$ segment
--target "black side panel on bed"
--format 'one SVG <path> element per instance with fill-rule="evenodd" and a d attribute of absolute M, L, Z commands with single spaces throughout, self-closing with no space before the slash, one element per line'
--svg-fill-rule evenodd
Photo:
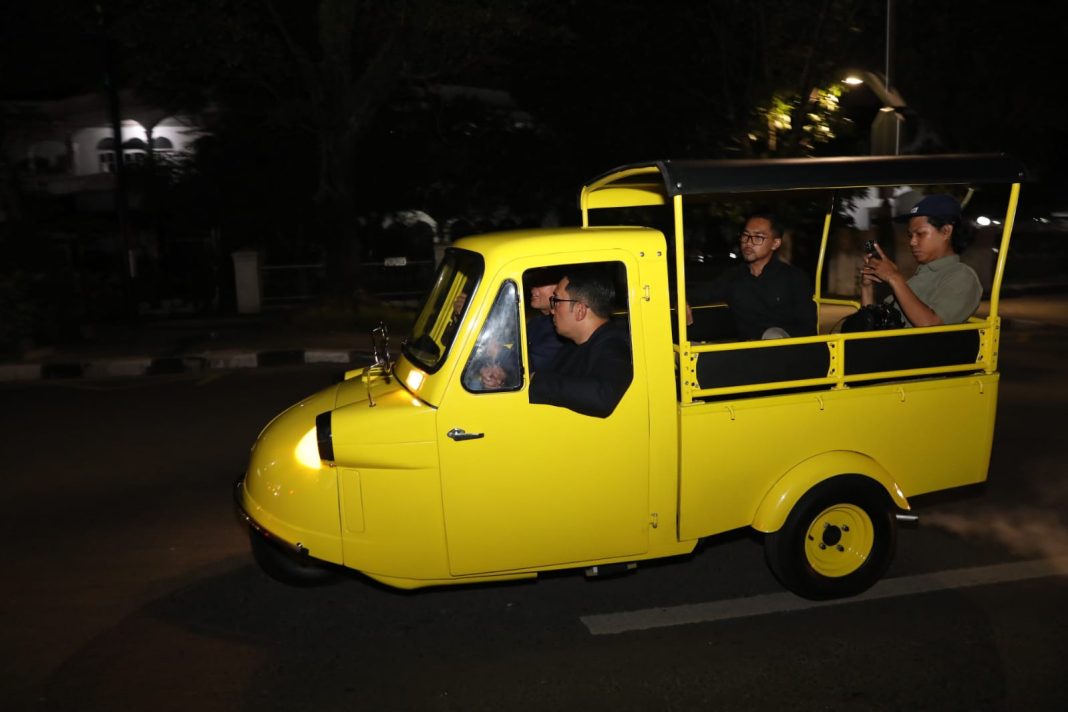
<path fill-rule="evenodd" d="M 824 343 L 813 343 L 704 353 L 699 354 L 697 362 L 697 376 L 701 389 L 748 385 L 769 382 L 818 378 L 826 377 L 829 365 L 829 349 Z"/>
<path fill-rule="evenodd" d="M 845 344 L 845 375 L 862 374 L 886 371 L 945 366 L 975 362 L 979 353 L 979 331 L 954 331 L 950 332 L 908 335 L 850 341 Z"/>

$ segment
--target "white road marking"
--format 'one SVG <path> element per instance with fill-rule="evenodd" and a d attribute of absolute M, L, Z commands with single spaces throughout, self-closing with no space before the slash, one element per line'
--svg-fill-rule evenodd
<path fill-rule="evenodd" d="M 995 584 L 1068 574 L 1068 556 L 946 571 L 883 580 L 863 594 L 851 598 L 826 601 L 810 601 L 786 592 L 727 600 L 616 613 L 581 616 L 581 620 L 593 635 L 610 635 L 633 631 L 733 619 L 847 604 L 966 587 Z"/>
<path fill-rule="evenodd" d="M 347 364 L 352 362 L 352 355 L 350 350 L 307 350 L 304 354 L 304 363 L 340 363 Z"/>

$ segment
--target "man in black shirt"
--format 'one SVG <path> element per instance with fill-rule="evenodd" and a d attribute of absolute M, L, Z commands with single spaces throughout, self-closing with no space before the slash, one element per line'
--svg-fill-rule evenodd
<path fill-rule="evenodd" d="M 612 320 L 611 313 L 615 291 L 610 278 L 593 268 L 572 269 L 557 285 L 549 301 L 553 322 L 557 332 L 568 341 L 560 348 L 548 370 L 536 372 L 532 375 L 529 393 L 530 402 L 564 407 L 584 415 L 606 418 L 614 411 L 630 384 L 633 375 L 629 334 L 625 326 Z"/>
<path fill-rule="evenodd" d="M 531 373 L 547 370 L 560 349 L 567 341 L 555 331 L 549 303 L 549 299 L 559 282 L 559 273 L 548 269 L 542 269 L 529 272 L 527 281 L 529 285 L 530 297 L 528 304 L 536 313 L 527 321 L 528 355 Z"/>
<path fill-rule="evenodd" d="M 739 238 L 739 244 L 745 263 L 729 269 L 712 284 L 696 286 L 688 293 L 688 302 L 695 303 L 725 301 L 729 307 L 740 337 L 747 340 L 815 335 L 817 328 L 817 316 L 811 281 L 803 271 L 780 260 L 775 254 L 782 244 L 782 227 L 773 213 L 761 212 L 749 216 Z"/>

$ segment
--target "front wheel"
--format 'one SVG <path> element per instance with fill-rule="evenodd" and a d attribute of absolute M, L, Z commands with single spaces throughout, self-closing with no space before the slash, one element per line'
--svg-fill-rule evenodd
<path fill-rule="evenodd" d="M 868 478 L 857 476 L 839 476 L 821 483 L 804 495 L 791 511 L 781 529 L 765 536 L 765 554 L 771 570 L 786 587 L 802 597 L 817 600 L 851 596 L 865 591 L 884 574 L 892 559 L 896 544 L 896 524 L 891 501 L 881 486 Z"/>

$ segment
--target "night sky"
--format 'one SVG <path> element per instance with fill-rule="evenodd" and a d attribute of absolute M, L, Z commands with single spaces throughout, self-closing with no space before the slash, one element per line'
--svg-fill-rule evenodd
<path fill-rule="evenodd" d="M 229 165 L 272 160 L 278 173 L 307 175 L 309 190 L 317 170 L 311 157 L 324 144 L 324 155 L 338 154 L 322 131 L 331 124 L 360 123 L 360 129 L 338 139 L 355 162 L 378 164 L 377 176 L 352 178 L 368 204 L 390 199 L 430 206 L 467 200 L 461 191 L 426 187 L 466 183 L 465 195 L 479 195 L 512 184 L 515 200 L 545 201 L 536 191 L 569 192 L 585 178 L 622 163 L 668 157 L 696 158 L 866 153 L 869 126 L 880 106 L 870 91 L 854 88 L 841 95 L 842 114 L 851 120 L 835 141 L 804 151 L 769 153 L 764 143 L 744 145 L 756 109 L 772 100 L 773 92 L 804 96 L 798 86 L 825 86 L 841 78 L 843 66 L 885 71 L 886 3 L 811 0 L 807 2 L 722 0 L 666 6 L 656 2 L 594 0 L 545 2 L 458 0 L 445 6 L 420 0 L 392 3 L 404 16 L 375 3 L 228 0 L 223 3 L 168 3 L 157 0 L 105 0 L 116 82 L 176 111 L 213 103 L 221 115 L 215 158 Z M 926 134 L 935 138 L 918 152 L 1011 152 L 1026 160 L 1042 186 L 1031 194 L 1059 207 L 1068 202 L 1068 100 L 1060 87 L 1065 10 L 1058 5 L 987 0 L 956 4 L 895 0 L 892 79 Z M 0 99 L 47 99 L 103 90 L 105 71 L 96 4 L 77 0 L 40 0 L 8 6 L 0 31 Z M 375 62 L 391 37 L 400 49 L 392 58 L 399 69 L 348 93 L 329 92 L 345 80 L 326 64 L 318 11 L 346 23 L 341 7 L 354 8 L 350 81 Z M 433 104 L 433 87 L 459 85 L 505 92 L 534 128 L 525 133 L 499 127 L 461 102 Z M 322 97 L 309 91 L 298 62 L 286 53 L 286 43 L 296 46 L 321 79 Z M 513 174 L 520 163 L 542 178 L 532 189 Z M 384 179 L 391 185 L 391 197 L 374 194 Z M 261 174 L 272 167 L 256 164 L 249 172 Z"/>

